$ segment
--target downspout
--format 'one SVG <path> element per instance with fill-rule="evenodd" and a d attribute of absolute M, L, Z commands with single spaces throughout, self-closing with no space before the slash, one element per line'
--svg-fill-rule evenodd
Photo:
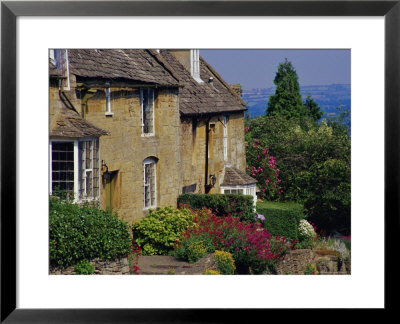
<path fill-rule="evenodd" d="M 73 110 L 77 112 L 74 106 L 69 99 L 65 93 L 64 88 L 64 82 L 66 78 L 63 77 L 59 79 L 60 83 L 59 92 L 59 96 L 62 102 L 66 105 L 68 109 Z M 65 103 L 67 102 L 68 104 Z"/>
<path fill-rule="evenodd" d="M 205 158 L 205 192 L 207 195 L 208 191 L 209 193 L 210 187 L 208 184 L 208 159 L 209 141 L 209 125 L 210 119 L 209 117 L 206 121 L 206 139 Z"/>

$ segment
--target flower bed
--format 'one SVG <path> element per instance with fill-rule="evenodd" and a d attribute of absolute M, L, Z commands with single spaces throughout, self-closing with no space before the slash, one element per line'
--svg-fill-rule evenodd
<path fill-rule="evenodd" d="M 200 210 L 191 210 L 195 226 L 184 233 L 183 239 L 176 244 L 174 252 L 176 256 L 187 260 L 192 257 L 191 261 L 195 262 L 197 258 L 193 258 L 193 247 L 199 247 L 195 242 L 201 242 L 203 253 L 210 253 L 216 250 L 223 250 L 231 253 L 235 263 L 237 273 L 251 273 L 258 274 L 266 271 L 274 274 L 276 266 L 288 249 L 288 245 L 286 239 L 282 237 L 274 237 L 259 223 L 251 223 L 243 222 L 237 217 L 227 216 L 222 218 L 217 216 L 208 209 L 204 208 Z M 199 253 L 199 258 L 203 254 Z M 201 250 L 197 248 L 196 251 Z"/>

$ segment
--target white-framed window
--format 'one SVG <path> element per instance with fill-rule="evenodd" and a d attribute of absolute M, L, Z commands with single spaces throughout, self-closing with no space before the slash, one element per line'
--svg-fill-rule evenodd
<path fill-rule="evenodd" d="M 200 67 L 199 50 L 197 49 L 191 49 L 190 52 L 191 73 L 192 77 L 199 83 L 205 82 L 200 78 Z"/>
<path fill-rule="evenodd" d="M 157 162 L 155 158 L 146 158 L 143 162 L 143 205 L 144 209 L 152 208 L 156 208 L 156 164 Z"/>
<path fill-rule="evenodd" d="M 240 189 L 237 188 L 233 189 L 224 189 L 224 194 L 244 194 L 244 190 L 246 190 L 242 188 Z"/>
<path fill-rule="evenodd" d="M 224 157 L 224 161 L 227 161 L 228 159 L 228 118 L 229 117 L 225 116 L 223 118 L 223 147 Z"/>
<path fill-rule="evenodd" d="M 75 174 L 74 155 L 74 142 L 60 142 L 51 142 L 50 145 L 50 175 L 51 181 L 50 192 L 55 193 L 58 191 L 67 193 L 67 195 L 72 196 L 74 195 L 74 178 Z"/>
<path fill-rule="evenodd" d="M 74 197 L 74 201 L 91 200 L 98 199 L 100 193 L 99 186 L 100 181 L 99 164 L 99 143 L 98 139 L 86 139 L 82 140 L 50 140 L 50 193 L 54 194 L 58 191 L 66 193 L 70 198 Z"/>
<path fill-rule="evenodd" d="M 141 114 L 141 121 L 142 135 L 154 135 L 154 99 L 155 95 L 154 93 L 154 89 L 150 88 L 141 88 L 140 91 Z"/>
<path fill-rule="evenodd" d="M 253 203 L 255 206 L 257 201 L 256 190 L 256 184 L 250 184 L 248 185 L 228 186 L 221 186 L 221 193 L 226 194 L 240 194 L 249 195 L 253 197 Z"/>
<path fill-rule="evenodd" d="M 80 200 L 97 198 L 99 195 L 99 155 L 98 140 L 85 140 L 78 142 L 79 152 L 79 189 L 78 196 Z"/>
<path fill-rule="evenodd" d="M 111 91 L 109 86 L 107 86 L 105 90 L 106 104 L 106 110 L 105 115 L 108 116 L 113 116 L 113 113 L 111 109 Z"/>

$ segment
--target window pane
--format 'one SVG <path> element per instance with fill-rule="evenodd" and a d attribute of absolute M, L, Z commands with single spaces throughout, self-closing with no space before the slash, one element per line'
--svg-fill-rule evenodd
<path fill-rule="evenodd" d="M 144 208 L 153 207 L 156 205 L 156 193 L 155 172 L 155 164 L 154 162 L 152 163 L 145 163 L 144 166 L 144 181 L 143 185 L 144 191 Z"/>
<path fill-rule="evenodd" d="M 92 171 L 87 171 L 86 174 L 86 196 L 88 197 L 92 197 Z"/>
<path fill-rule="evenodd" d="M 74 189 L 74 144 L 73 142 L 52 142 L 52 150 L 51 154 L 52 158 L 52 185 L 51 183 L 52 192 L 63 191 L 68 193 L 72 193 Z"/>
<path fill-rule="evenodd" d="M 94 141 L 93 150 L 93 197 L 95 197 L 95 198 L 99 196 L 99 179 L 98 156 L 97 141 Z"/>
<path fill-rule="evenodd" d="M 85 149 L 84 142 L 79 142 L 79 153 L 78 151 L 79 167 L 78 174 L 79 180 L 78 178 L 79 184 L 78 191 L 79 199 L 84 199 L 85 187 L 85 167 L 84 169 L 85 163 L 85 153 L 84 155 Z"/>
<path fill-rule="evenodd" d="M 142 106 L 143 108 L 142 113 L 143 133 L 153 133 L 153 118 L 154 94 L 154 90 L 152 89 L 143 89 L 142 92 Z"/>
<path fill-rule="evenodd" d="M 85 150 L 86 156 L 85 154 L 86 165 L 86 169 L 91 169 L 92 167 L 92 142 L 90 141 L 86 141 L 85 144 Z"/>

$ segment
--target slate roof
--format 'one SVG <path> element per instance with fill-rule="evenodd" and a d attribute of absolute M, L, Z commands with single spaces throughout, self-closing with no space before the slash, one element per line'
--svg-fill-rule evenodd
<path fill-rule="evenodd" d="M 49 57 L 49 76 L 52 77 L 61 77 L 62 75 L 60 71 L 58 69 L 55 64 L 54 65 Z"/>
<path fill-rule="evenodd" d="M 222 186 L 229 186 L 246 185 L 253 184 L 257 183 L 257 180 L 251 177 L 244 172 L 243 172 L 236 168 L 231 166 L 230 167 L 226 166 L 225 168 L 225 172 L 223 181 L 221 185 Z"/>
<path fill-rule="evenodd" d="M 100 129 L 81 117 L 78 113 L 69 109 L 65 108 L 58 109 L 57 115 L 50 117 L 50 137 L 60 137 L 77 138 L 94 137 L 98 137 L 102 135 L 110 135 L 107 131 Z"/>
<path fill-rule="evenodd" d="M 178 60 L 167 50 L 161 50 L 160 52 L 163 57 L 177 74 L 179 78 L 180 85 L 182 86 L 179 91 L 179 102 L 180 114 L 185 115 L 212 114 L 214 113 L 242 111 L 246 110 L 245 104 L 241 99 L 222 78 L 204 59 L 200 57 L 200 76 L 204 83 L 198 83 Z M 212 84 L 208 82 L 211 76 L 214 79 Z"/>
<path fill-rule="evenodd" d="M 178 86 L 178 80 L 174 78 L 170 71 L 164 67 L 160 61 L 155 56 L 151 50 L 137 49 L 68 49 L 68 55 L 70 67 L 70 72 L 81 77 L 92 78 L 119 79 L 132 80 L 141 83 L 146 83 L 164 86 Z"/>

